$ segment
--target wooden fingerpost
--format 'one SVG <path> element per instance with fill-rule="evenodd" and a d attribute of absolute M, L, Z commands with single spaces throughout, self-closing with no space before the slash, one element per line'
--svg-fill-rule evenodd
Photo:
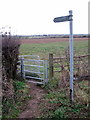
<path fill-rule="evenodd" d="M 49 79 L 52 79 L 53 77 L 54 72 L 53 71 L 53 54 L 51 53 L 49 53 Z"/>

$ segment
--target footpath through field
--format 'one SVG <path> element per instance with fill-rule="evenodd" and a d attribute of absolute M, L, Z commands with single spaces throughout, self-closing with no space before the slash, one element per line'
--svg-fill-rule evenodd
<path fill-rule="evenodd" d="M 28 101 L 26 108 L 18 117 L 19 118 L 40 118 L 41 114 L 40 108 L 40 104 L 42 101 L 40 100 L 44 97 L 42 96 L 46 94 L 45 90 L 41 88 L 42 87 L 35 85 L 37 84 L 32 83 L 28 83 L 30 84 L 28 85 L 30 89 L 30 92 L 31 100 Z"/>

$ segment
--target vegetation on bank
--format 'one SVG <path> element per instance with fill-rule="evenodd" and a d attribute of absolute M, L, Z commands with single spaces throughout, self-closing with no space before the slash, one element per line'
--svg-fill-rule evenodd
<path fill-rule="evenodd" d="M 58 119 L 63 118 L 88 118 L 90 117 L 89 110 L 89 106 L 88 99 L 89 101 L 89 96 L 88 89 L 89 91 L 88 85 L 88 81 L 86 81 L 84 80 L 79 82 L 80 87 L 77 87 L 77 80 L 74 84 L 74 100 L 73 104 L 70 104 L 69 89 L 69 84 L 67 81 L 68 86 L 63 86 L 63 83 L 60 87 L 58 84 L 60 81 L 56 78 L 52 78 L 54 79 L 50 80 L 48 84 L 44 86 L 43 86 L 45 90 L 47 90 L 48 93 L 44 96 L 43 101 L 41 104 L 41 110 L 43 111 L 42 114 L 42 118 L 54 118 Z M 77 94 L 78 92 L 78 96 L 76 96 Z M 82 89 L 79 88 L 81 87 Z"/>
<path fill-rule="evenodd" d="M 14 100 L 11 99 L 13 98 L 8 99 L 10 98 L 4 100 L 3 103 L 3 109 L 2 113 L 3 111 L 2 116 L 3 120 L 5 118 L 17 118 L 20 113 L 20 111 L 21 113 L 23 109 L 24 111 L 26 103 L 30 98 L 31 100 L 31 96 L 29 94 L 29 90 L 27 84 L 24 82 L 15 80 L 13 81 L 14 91 L 14 99 L 13 97 Z"/>
<path fill-rule="evenodd" d="M 25 82 L 24 79 L 17 75 L 17 71 L 18 59 L 19 54 L 20 42 L 18 38 L 16 37 L 11 36 L 11 34 L 7 35 L 7 32 L 5 32 L 2 36 L 2 106 L 3 104 L 2 109 L 2 118 L 16 118 L 20 111 L 20 107 L 24 101 L 26 101 L 28 97 L 28 87 L 27 87 Z"/>

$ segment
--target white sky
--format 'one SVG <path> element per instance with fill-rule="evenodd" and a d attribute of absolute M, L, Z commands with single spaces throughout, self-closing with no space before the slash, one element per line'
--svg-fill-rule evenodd
<path fill-rule="evenodd" d="M 11 27 L 15 34 L 21 35 L 25 35 L 44 34 L 69 34 L 69 22 L 55 23 L 53 21 L 54 18 L 57 17 L 69 15 L 69 10 L 73 10 L 73 33 L 76 34 L 88 34 L 88 0 L 0 0 L 0 12 L 1 16 L 0 21 L 0 28 L 2 27 L 9 26 Z"/>

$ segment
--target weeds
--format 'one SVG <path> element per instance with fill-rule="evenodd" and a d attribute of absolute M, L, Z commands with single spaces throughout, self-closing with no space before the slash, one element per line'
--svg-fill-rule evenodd
<path fill-rule="evenodd" d="M 74 97 L 74 101 L 73 105 L 70 104 L 69 93 L 69 86 L 63 87 L 62 84 L 61 85 L 62 87 L 58 86 L 58 82 L 60 82 L 61 78 L 60 80 L 53 78 L 53 79 L 49 81 L 49 83 L 45 86 L 43 87 L 49 92 L 44 96 L 44 100 L 47 102 L 41 106 L 43 106 L 44 115 L 43 113 L 42 117 L 47 118 L 54 118 L 58 119 L 65 118 L 88 118 L 89 116 L 89 110 L 87 105 L 88 95 L 86 98 L 86 94 L 85 92 L 86 90 L 88 85 L 86 84 L 89 82 L 85 81 L 78 81 L 80 82 L 75 81 L 74 84 L 74 91 L 75 89 Z M 76 84 L 79 85 L 77 88 Z M 81 87 L 82 89 L 79 88 Z M 85 91 L 81 91 L 84 90 L 85 90 Z M 77 91 L 77 95 L 76 93 Z"/>
<path fill-rule="evenodd" d="M 47 82 L 49 83 L 45 85 L 42 86 L 47 90 L 50 91 L 54 91 L 58 86 L 58 79 L 53 78 Z"/>
<path fill-rule="evenodd" d="M 5 109 L 3 109 L 3 114 L 2 118 L 4 119 L 5 118 L 16 118 L 21 111 L 20 107 L 29 99 L 31 99 L 31 96 L 28 95 L 28 86 L 27 88 L 26 83 L 19 81 L 14 81 L 13 85 L 14 83 L 15 94 L 14 99 L 15 99 L 14 103 L 11 102 L 13 101 L 9 99 L 5 101 L 4 99 L 3 105 L 5 105 Z M 9 112 L 7 112 L 7 108 L 9 108 Z"/>
<path fill-rule="evenodd" d="M 74 104 L 71 106 L 70 102 L 69 97 L 65 95 L 65 91 L 58 91 L 60 92 L 54 91 L 55 92 L 50 92 L 46 95 L 44 99 L 45 99 L 46 102 L 47 100 L 46 104 L 41 105 L 43 106 L 44 115 L 43 113 L 42 117 L 46 118 L 50 117 L 48 118 L 58 118 L 56 119 L 65 118 L 88 118 L 88 111 L 89 113 L 88 108 L 89 107 L 85 107 L 87 106 L 83 104 L 79 102 L 79 103 L 74 101 Z M 45 111 L 46 109 L 46 113 Z"/>

